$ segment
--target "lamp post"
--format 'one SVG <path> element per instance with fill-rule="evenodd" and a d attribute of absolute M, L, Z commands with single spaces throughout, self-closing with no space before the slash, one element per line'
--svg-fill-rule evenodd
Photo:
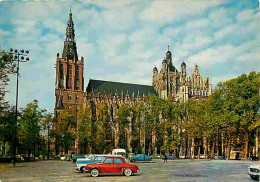
<path fill-rule="evenodd" d="M 144 154 L 145 154 L 145 116 L 146 108 L 144 106 Z M 145 155 L 144 155 L 144 156 L 145 156 Z"/>
<path fill-rule="evenodd" d="M 50 133 L 49 135 L 50 131 L 50 127 L 52 127 L 52 123 L 50 122 L 49 121 L 47 126 L 48 138 L 48 148 L 47 152 L 48 150 L 47 158 L 49 161 L 50 147 Z"/>
<path fill-rule="evenodd" d="M 8 53 L 12 54 L 12 58 L 13 60 L 19 62 L 17 63 L 16 80 L 16 106 L 15 123 L 14 131 L 13 148 L 13 166 L 15 166 L 16 154 L 16 137 L 17 139 L 16 132 L 17 128 L 18 112 L 18 94 L 19 72 L 19 63 L 22 62 L 27 62 L 29 61 L 29 57 L 28 56 L 29 52 L 28 50 L 24 51 L 23 49 L 19 51 L 16 49 L 10 48 L 10 52 Z"/>
<path fill-rule="evenodd" d="M 258 117 L 260 117 L 260 99 L 259 102 L 259 108 L 256 114 L 257 114 Z M 256 147 L 258 147 L 259 156 L 258 157 L 260 161 L 260 157 L 259 144 L 259 140 Z M 258 128 L 257 132 L 258 130 L 258 140 L 260 137 L 260 130 L 259 132 L 260 128 Z M 260 87 L 259 89 L 259 99 L 260 97 Z"/>

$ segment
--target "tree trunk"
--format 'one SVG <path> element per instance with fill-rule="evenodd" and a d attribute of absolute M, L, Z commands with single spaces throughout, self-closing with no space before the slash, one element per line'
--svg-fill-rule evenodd
<path fill-rule="evenodd" d="M 255 145 L 256 151 L 255 149 L 256 155 L 256 157 L 259 157 L 259 134 L 258 136 L 259 131 L 257 128 L 255 135 Z"/>
<path fill-rule="evenodd" d="M 227 160 L 230 160 L 231 144 L 231 136 L 229 133 L 229 137 L 227 147 Z"/>
<path fill-rule="evenodd" d="M 219 158 L 219 134 L 218 132 L 216 142 L 217 156 L 217 161 Z"/>
<path fill-rule="evenodd" d="M 188 138 L 190 137 L 187 137 L 187 142 L 188 140 L 187 145 L 187 158 L 191 158 L 191 143 L 189 139 Z"/>
<path fill-rule="evenodd" d="M 225 156 L 225 152 L 224 141 L 224 134 L 225 133 L 221 132 L 221 148 L 222 156 L 224 157 Z"/>
<path fill-rule="evenodd" d="M 186 134 L 185 136 L 185 160 L 187 158 L 188 144 L 188 138 Z"/>
<path fill-rule="evenodd" d="M 194 137 L 192 137 L 191 151 L 191 159 L 194 159 L 195 155 L 194 150 L 195 146 Z"/>
<path fill-rule="evenodd" d="M 249 141 L 248 136 L 248 131 L 245 131 L 245 145 L 244 158 L 247 159 L 248 159 L 248 139 Z"/>
<path fill-rule="evenodd" d="M 6 155 L 5 154 L 5 148 L 6 142 L 4 140 L 3 145 L 2 156 Z"/>
<path fill-rule="evenodd" d="M 34 142 L 34 161 L 35 159 L 36 155 L 35 157 L 36 153 L 36 144 Z"/>
<path fill-rule="evenodd" d="M 201 146 L 199 144 L 198 150 L 198 154 L 197 158 L 199 161 L 200 157 L 200 150 Z"/>
<path fill-rule="evenodd" d="M 208 154 L 207 153 L 207 138 L 205 137 L 203 137 L 203 143 L 204 155 L 206 159 L 207 157 Z"/>
<path fill-rule="evenodd" d="M 156 134 L 153 130 L 152 135 L 152 144 L 153 156 L 155 157 L 157 154 L 156 139 Z"/>
<path fill-rule="evenodd" d="M 214 139 L 213 142 L 211 150 L 211 158 L 213 159 L 214 158 L 215 150 L 215 145 L 216 141 Z"/>

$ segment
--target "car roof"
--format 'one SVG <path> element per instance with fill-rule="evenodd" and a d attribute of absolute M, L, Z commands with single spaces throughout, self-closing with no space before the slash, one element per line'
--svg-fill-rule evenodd
<path fill-rule="evenodd" d="M 121 158 L 126 159 L 122 156 L 118 155 L 119 156 L 108 156 L 105 158 Z"/>

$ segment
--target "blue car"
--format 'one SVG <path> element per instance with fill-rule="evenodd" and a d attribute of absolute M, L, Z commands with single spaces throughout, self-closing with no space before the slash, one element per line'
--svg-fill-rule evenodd
<path fill-rule="evenodd" d="M 133 156 L 130 158 L 130 162 L 141 161 L 151 161 L 152 159 L 153 158 L 144 154 L 136 154 L 138 155 Z"/>

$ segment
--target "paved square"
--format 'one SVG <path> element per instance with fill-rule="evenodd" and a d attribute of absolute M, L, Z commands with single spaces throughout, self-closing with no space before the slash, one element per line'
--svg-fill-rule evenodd
<path fill-rule="evenodd" d="M 140 173 L 134 176 L 128 177 L 117 175 L 102 176 L 95 178 L 91 177 L 90 174 L 85 173 L 81 173 L 75 170 L 75 163 L 68 161 L 61 161 L 51 160 L 49 161 L 44 161 L 24 163 L 18 163 L 16 167 L 12 167 L 12 164 L 0 164 L 0 179 L 2 182 L 9 181 L 42 181 L 46 182 L 57 181 L 86 181 L 90 182 L 95 181 L 137 181 L 148 182 L 152 181 L 156 182 L 173 181 L 226 181 L 230 182 L 245 181 L 252 181 L 247 173 L 247 168 L 250 164 L 259 162 L 246 161 L 244 162 L 239 161 L 211 160 L 171 160 L 165 163 L 161 160 L 154 160 L 156 163 L 137 163 L 140 169 Z"/>

